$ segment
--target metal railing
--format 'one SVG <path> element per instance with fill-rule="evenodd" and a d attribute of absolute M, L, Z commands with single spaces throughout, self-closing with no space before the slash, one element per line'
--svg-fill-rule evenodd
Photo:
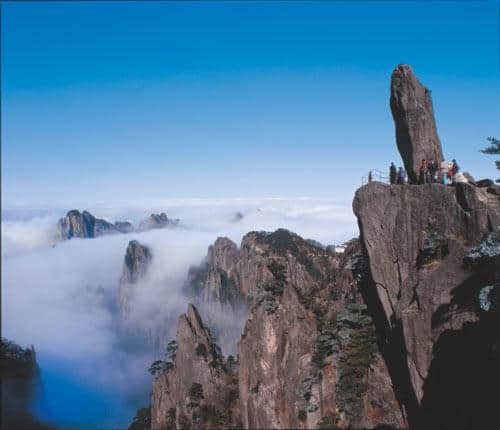
<path fill-rule="evenodd" d="M 371 172 L 371 181 L 375 181 L 379 182 L 390 183 L 390 179 L 388 175 L 385 173 L 379 170 L 374 169 L 376 170 L 371 170 L 367 175 L 363 176 L 361 180 L 363 186 L 369 182 L 369 177 Z"/>

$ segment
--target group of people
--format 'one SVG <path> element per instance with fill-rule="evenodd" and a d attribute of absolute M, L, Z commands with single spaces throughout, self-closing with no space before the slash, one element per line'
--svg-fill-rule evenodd
<path fill-rule="evenodd" d="M 392 162 L 390 166 L 390 176 L 389 174 L 391 184 L 405 184 L 407 181 L 407 174 L 405 169 L 401 167 L 397 168 L 396 167 L 394 163 Z"/>
<path fill-rule="evenodd" d="M 455 159 L 450 162 L 446 161 L 441 162 L 440 164 L 434 160 L 427 161 L 429 160 L 423 159 L 419 171 L 418 184 L 436 183 L 447 184 L 455 178 L 460 169 Z M 390 184 L 405 184 L 407 180 L 407 175 L 405 170 L 401 167 L 397 168 L 393 162 L 392 162 L 389 169 Z"/>

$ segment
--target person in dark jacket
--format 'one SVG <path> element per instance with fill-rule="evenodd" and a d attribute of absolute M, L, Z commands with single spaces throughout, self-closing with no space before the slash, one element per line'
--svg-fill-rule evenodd
<path fill-rule="evenodd" d="M 402 185 L 404 182 L 404 176 L 402 167 L 399 167 L 399 169 L 397 173 L 397 177 L 396 182 L 397 184 Z"/>
<path fill-rule="evenodd" d="M 452 160 L 452 165 L 451 172 L 453 176 L 456 175 L 459 171 L 459 167 L 455 159 Z"/>
<path fill-rule="evenodd" d="M 397 173 L 397 169 L 394 163 L 392 162 L 391 161 L 390 170 L 390 184 L 395 184 L 396 182 Z"/>
<path fill-rule="evenodd" d="M 428 166 L 429 174 L 429 182 L 432 183 L 436 182 L 436 173 L 438 168 L 437 164 L 435 160 L 431 160 Z"/>
<path fill-rule="evenodd" d="M 428 164 L 426 159 L 423 159 L 421 165 L 419 175 L 419 184 L 423 184 L 427 183 L 428 179 Z"/>

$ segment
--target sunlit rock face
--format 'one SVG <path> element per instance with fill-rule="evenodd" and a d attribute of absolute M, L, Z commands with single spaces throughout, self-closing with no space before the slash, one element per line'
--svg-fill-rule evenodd
<path fill-rule="evenodd" d="M 211 404 L 219 400 L 206 393 L 215 392 L 224 393 L 220 381 L 230 395 L 230 418 L 215 408 L 216 420 L 247 428 L 312 428 L 322 425 L 373 427 L 382 423 L 400 428 L 406 424 L 392 388 L 391 379 L 379 349 L 373 320 L 364 304 L 361 292 L 366 282 L 364 257 L 356 240 L 348 244 L 344 253 L 334 254 L 286 230 L 278 230 L 274 233 L 252 232 L 244 237 L 239 249 L 229 239 L 221 238 L 209 249 L 204 273 L 217 270 L 219 275 L 233 283 L 232 290 L 245 299 L 250 309 L 238 347 L 238 360 L 234 363 L 230 357 L 226 362 L 226 370 L 201 370 L 197 381 L 193 379 L 201 365 L 194 349 L 202 342 L 208 350 L 207 341 L 199 341 L 200 331 L 185 328 L 201 326 L 196 317 L 188 318 L 190 325 L 180 319 L 177 334 L 179 349 L 184 348 L 181 360 L 178 353 L 173 364 L 155 383 L 153 388 L 152 417 L 158 428 L 167 423 L 182 428 L 186 426 L 208 427 L 214 423 L 203 421 L 186 393 L 191 384 L 199 383 L 203 386 L 204 402 Z M 216 282 L 205 274 L 198 285 L 197 295 L 202 297 L 212 287 L 223 291 L 227 284 Z M 224 292 L 218 291 L 210 300 L 229 296 Z M 208 361 L 224 363 L 216 354 Z M 236 301 L 230 300 L 225 305 L 229 310 Z M 208 381 L 204 375 L 219 375 Z M 170 399 L 162 404 L 159 399 Z M 232 370 L 228 383 L 227 373 Z"/>
<path fill-rule="evenodd" d="M 418 180 L 419 170 L 423 159 L 436 161 L 440 164 L 443 159 L 441 144 L 437 133 L 430 91 L 420 83 L 409 65 L 401 64 L 394 69 L 391 80 L 391 88 L 390 105 L 395 124 L 397 145 L 405 166 L 410 182 L 416 184 Z"/>
<path fill-rule="evenodd" d="M 154 381 L 151 402 L 151 430 L 158 430 L 168 428 L 225 428 L 238 427 L 238 402 L 237 381 L 233 363 L 224 359 L 218 347 L 213 343 L 210 331 L 205 327 L 196 308 L 190 304 L 186 313 L 180 316 L 178 321 L 176 338 L 178 347 L 173 358 L 173 362 L 169 363 L 166 370 Z"/>
<path fill-rule="evenodd" d="M 466 428 L 479 415 L 485 426 L 496 412 L 484 406 L 500 399 L 498 389 L 493 389 L 484 378 L 485 369 L 492 369 L 492 376 L 498 375 L 491 363 L 500 364 L 488 354 L 488 347 L 498 337 L 491 333 L 492 326 L 482 321 L 479 298 L 482 287 L 498 283 L 498 270 L 494 239 L 500 218 L 500 200 L 481 188 L 466 184 L 451 186 L 432 184 L 416 186 L 392 186 L 373 182 L 361 188 L 356 193 L 353 205 L 359 223 L 362 244 L 367 256 L 373 284 L 372 289 L 373 297 L 368 303 L 373 313 L 379 312 L 385 316 L 385 332 L 380 332 L 386 339 L 388 351 L 393 355 L 389 365 L 395 386 L 403 393 L 403 403 L 412 425 L 426 426 L 437 423 L 455 428 Z M 482 368 L 475 377 L 472 368 Z M 438 397 L 446 400 L 437 406 Z M 486 387 L 481 393 L 480 384 Z"/>
<path fill-rule="evenodd" d="M 59 220 L 58 225 L 58 231 L 59 237 L 63 240 L 74 238 L 94 238 L 105 234 L 118 233 L 126 227 L 120 224 L 120 230 L 117 226 L 102 219 L 95 218 L 93 215 L 86 211 L 81 212 L 77 210 L 72 210 L 67 213 L 67 215 Z"/>

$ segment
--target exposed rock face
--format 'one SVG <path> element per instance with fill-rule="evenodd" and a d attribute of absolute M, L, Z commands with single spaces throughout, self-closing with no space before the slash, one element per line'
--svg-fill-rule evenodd
<path fill-rule="evenodd" d="M 58 223 L 58 229 L 61 240 L 70 239 L 74 237 L 79 238 L 94 238 L 106 234 L 119 232 L 119 229 L 114 225 L 102 219 L 95 218 L 93 215 L 86 211 L 81 213 L 77 210 L 70 210 L 65 217 L 60 219 Z"/>
<path fill-rule="evenodd" d="M 439 164 L 443 159 L 442 150 L 436 127 L 430 91 L 421 84 L 414 74 L 410 66 L 406 65 L 398 65 L 393 72 L 391 80 L 391 88 L 390 105 L 395 124 L 397 145 L 407 171 L 410 183 L 417 184 L 420 166 L 423 159 L 429 160 L 436 160 Z"/>
<path fill-rule="evenodd" d="M 180 316 L 177 327 L 177 340 L 178 348 L 172 365 L 154 381 L 151 402 L 151 430 L 158 430 L 169 428 L 218 428 L 237 427 L 238 407 L 237 399 L 238 395 L 236 376 L 231 364 L 225 362 L 217 346 L 212 342 L 209 330 L 204 326 L 195 306 L 189 305 L 187 313 Z"/>
<path fill-rule="evenodd" d="M 252 305 L 238 349 L 239 355 L 239 368 L 231 380 L 231 391 L 237 387 L 239 399 L 231 409 L 233 426 L 240 422 L 246 428 L 311 428 L 320 425 L 371 427 L 382 424 L 404 427 L 405 421 L 392 390 L 389 373 L 378 349 L 375 327 L 361 296 L 366 272 L 363 256 L 355 240 L 344 253 L 335 255 L 285 230 L 278 230 L 274 233 L 252 232 L 243 238 L 240 250 L 229 239 L 221 238 L 210 248 L 207 259 L 208 271 L 217 268 L 219 276 L 234 284 L 234 289 Z M 193 349 L 199 341 L 199 330 L 178 329 L 179 351 L 184 343 L 188 345 L 182 360 L 177 354 L 174 370 L 167 370 L 154 384 L 152 407 L 153 429 L 165 425 L 172 403 L 194 427 L 199 426 L 188 413 L 186 391 L 193 382 L 201 383 L 204 393 L 215 391 L 209 385 L 220 387 L 220 376 L 211 380 L 202 379 L 212 374 L 204 368 L 200 371 Z M 199 293 L 203 295 L 209 288 L 202 283 Z M 214 397 L 204 394 L 205 401 L 212 402 Z M 157 403 L 159 398 L 168 400 L 168 405 Z M 184 428 L 176 417 L 177 428 Z M 187 326 L 180 320 L 179 327 Z M 190 323 L 195 327 L 202 323 Z"/>
<path fill-rule="evenodd" d="M 126 251 L 123 267 L 122 276 L 120 280 L 119 297 L 119 304 L 120 310 L 123 316 L 127 316 L 130 311 L 130 301 L 133 287 L 146 273 L 152 259 L 152 254 L 150 250 L 147 246 L 140 244 L 136 239 L 129 242 Z"/>
<path fill-rule="evenodd" d="M 486 369 L 492 369 L 491 357 L 487 358 L 488 343 L 486 332 L 479 330 L 480 319 L 478 297 L 482 288 L 491 282 L 491 270 L 475 272 L 464 264 L 464 257 L 471 246 L 479 243 L 485 235 L 500 224 L 500 200 L 483 189 L 462 183 L 452 187 L 435 184 L 406 187 L 372 183 L 359 189 L 356 193 L 353 205 L 359 224 L 363 246 L 366 251 L 373 284 L 365 299 L 374 314 L 380 314 L 378 327 L 386 342 L 385 354 L 400 400 L 408 415 L 410 424 L 419 428 L 469 428 L 471 422 L 487 425 L 495 408 L 487 412 L 487 405 L 500 399 L 498 390 L 487 388 L 488 380 L 481 380 Z M 470 372 L 478 365 L 482 370 L 473 377 Z M 481 383 L 486 386 L 481 395 Z M 499 375 L 493 371 L 492 376 Z"/>
<path fill-rule="evenodd" d="M 77 210 L 70 210 L 67 215 L 59 220 L 57 228 L 59 238 L 63 240 L 70 239 L 74 237 L 81 238 L 93 238 L 107 234 L 120 233 L 129 233 L 135 231 L 134 226 L 129 221 L 117 221 L 113 223 L 95 217 L 87 211 L 80 212 Z M 138 232 L 176 226 L 180 224 L 178 219 L 173 220 L 169 219 L 165 213 L 153 214 L 148 218 L 140 223 L 137 229 Z"/>
<path fill-rule="evenodd" d="M 161 214 L 152 214 L 145 220 L 140 223 L 138 227 L 138 231 L 144 231 L 154 229 L 158 229 L 178 225 L 179 220 L 172 220 L 168 218 L 166 214 L 162 212 Z"/>

